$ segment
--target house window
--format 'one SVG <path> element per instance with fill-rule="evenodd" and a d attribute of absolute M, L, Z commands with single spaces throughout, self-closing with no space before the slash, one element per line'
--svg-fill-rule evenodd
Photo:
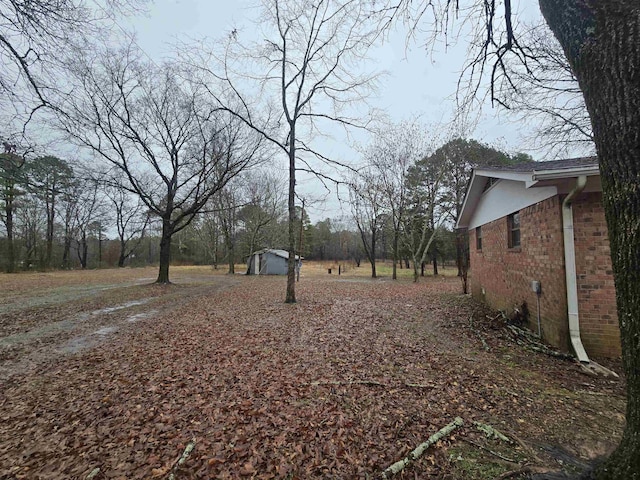
<path fill-rule="evenodd" d="M 482 250 L 482 228 L 483 227 L 479 226 L 477 227 L 476 228 L 476 249 L 478 250 Z"/>
<path fill-rule="evenodd" d="M 508 234 L 508 244 L 509 248 L 513 248 L 520 247 L 521 243 L 520 230 L 520 219 L 519 212 L 515 212 L 507 216 Z"/>

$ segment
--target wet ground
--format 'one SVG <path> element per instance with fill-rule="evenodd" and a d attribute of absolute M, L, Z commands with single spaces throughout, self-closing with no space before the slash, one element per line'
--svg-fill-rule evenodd
<path fill-rule="evenodd" d="M 178 309 L 200 295 L 237 284 L 237 279 L 205 268 L 176 267 L 171 271 L 173 286 L 153 285 L 155 269 L 146 268 L 142 269 L 108 270 L 89 272 L 66 272 L 18 275 L 13 277 L 6 275 L 0 276 L 0 380 L 31 371 L 46 363 L 65 355 L 77 353 L 90 348 L 97 348 L 117 332 L 123 334 L 136 328 L 134 324 L 142 320 Z"/>

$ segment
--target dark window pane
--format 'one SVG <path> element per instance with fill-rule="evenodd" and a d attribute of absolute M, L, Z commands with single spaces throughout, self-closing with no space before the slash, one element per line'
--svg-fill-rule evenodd
<path fill-rule="evenodd" d="M 512 233 L 512 247 L 516 247 L 520 246 L 520 231 L 519 229 L 517 230 L 513 230 Z"/>
<path fill-rule="evenodd" d="M 508 223 L 508 248 L 520 247 L 520 219 L 519 212 L 515 212 L 507 217 Z"/>

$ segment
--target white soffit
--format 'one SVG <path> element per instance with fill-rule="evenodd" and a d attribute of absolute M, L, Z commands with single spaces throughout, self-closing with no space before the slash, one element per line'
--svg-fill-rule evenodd
<path fill-rule="evenodd" d="M 495 178 L 503 180 L 510 180 L 522 182 L 533 185 L 536 181 L 533 176 L 532 172 L 518 172 L 512 171 L 490 170 L 484 170 L 480 169 L 476 171 L 476 175 L 478 176 L 490 178 Z"/>
<path fill-rule="evenodd" d="M 475 228 L 552 197 L 558 194 L 557 186 L 551 186 L 535 188 L 526 188 L 526 183 L 523 183 L 523 178 L 510 180 L 504 178 L 494 185 L 488 190 L 480 196 L 468 225 L 469 229 Z M 532 174 L 525 175 L 530 179 Z"/>

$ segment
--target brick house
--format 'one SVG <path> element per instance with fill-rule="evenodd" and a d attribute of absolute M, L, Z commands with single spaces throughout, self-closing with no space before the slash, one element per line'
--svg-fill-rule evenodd
<path fill-rule="evenodd" d="M 615 300 L 615 291 L 597 158 L 590 157 L 547 162 L 530 162 L 514 165 L 475 169 L 471 178 L 457 226 L 468 230 L 470 253 L 469 279 L 472 295 L 494 308 L 510 312 L 527 303 L 529 328 L 535 332 L 539 330 L 546 341 L 566 351 L 573 351 L 582 362 L 589 362 L 588 356 L 616 358 L 621 354 L 620 337 Z"/>

